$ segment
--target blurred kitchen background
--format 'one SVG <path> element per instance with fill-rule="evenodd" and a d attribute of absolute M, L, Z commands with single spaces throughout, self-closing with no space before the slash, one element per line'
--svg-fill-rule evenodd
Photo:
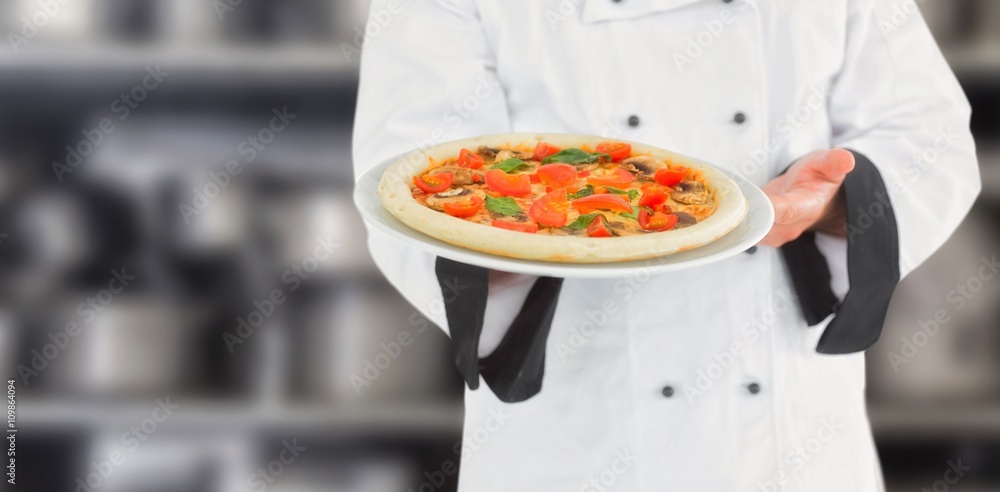
<path fill-rule="evenodd" d="M 244 0 L 231 10 L 225 0 L 6 0 L 0 12 L 0 32 L 26 35 L 27 44 L 0 46 L 0 366 L 19 389 L 18 479 L 24 490 L 134 492 L 224 491 L 261 490 L 255 483 L 274 491 L 394 492 L 455 489 L 446 462 L 457 463 L 462 423 L 462 384 L 453 368 L 446 338 L 411 309 L 378 274 L 365 249 L 363 227 L 353 209 L 350 137 L 357 86 L 358 49 L 368 13 L 366 0 Z M 920 0 L 922 8 L 975 107 L 973 127 L 980 147 L 985 190 L 971 216 L 942 251 L 902 283 L 881 342 L 869 353 L 870 413 L 890 492 L 933 488 L 953 460 L 974 467 L 951 491 L 1000 491 L 1000 282 L 973 282 L 979 260 L 1000 253 L 1000 0 Z M 950 318 L 930 341 L 913 334 L 942 308 Z M 922 345 L 915 356 L 894 365 L 888 353 L 903 354 L 904 337 Z M 960 284 L 976 291 L 960 308 L 950 292 Z M 124 455 L 108 478 L 99 474 L 116 449 Z M 391 342 L 406 330 L 414 344 L 397 352 Z M 307 447 L 291 464 L 279 461 L 293 445 Z M 23 30 L 25 18 L 46 20 L 33 35 Z M 268 310 L 268 299 L 275 288 L 282 292 L 281 304 Z M 275 111 L 293 114 L 272 128 Z M 374 375 L 374 361 L 392 366 Z"/>

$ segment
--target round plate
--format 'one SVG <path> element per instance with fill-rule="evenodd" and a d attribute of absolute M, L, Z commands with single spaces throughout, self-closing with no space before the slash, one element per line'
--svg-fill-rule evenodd
<path fill-rule="evenodd" d="M 402 155 L 387 160 L 368 170 L 357 180 L 354 191 L 354 201 L 364 220 L 373 227 L 399 240 L 430 253 L 459 262 L 496 270 L 533 275 L 572 278 L 615 278 L 633 275 L 640 271 L 649 274 L 654 274 L 680 270 L 717 262 L 743 252 L 753 246 L 765 236 L 773 224 L 774 212 L 770 201 L 761 190 L 741 176 L 726 170 L 721 170 L 737 183 L 748 203 L 748 215 L 731 233 L 701 247 L 665 256 L 643 260 L 610 263 L 576 264 L 514 259 L 476 251 L 453 245 L 416 231 L 398 220 L 382 206 L 377 193 L 379 181 L 387 168 L 400 159 Z"/>

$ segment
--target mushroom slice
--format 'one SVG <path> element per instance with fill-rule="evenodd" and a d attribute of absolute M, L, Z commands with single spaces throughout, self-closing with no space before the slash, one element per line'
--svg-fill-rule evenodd
<path fill-rule="evenodd" d="M 442 166 L 429 171 L 428 174 L 436 174 L 445 172 L 453 174 L 453 185 L 470 185 L 475 182 L 473 177 L 477 174 L 481 174 L 476 171 L 471 169 L 458 166 L 452 166 Z"/>
<path fill-rule="evenodd" d="M 506 149 L 498 151 L 495 158 L 495 162 L 499 163 L 504 161 L 515 157 L 514 151 Z"/>
<path fill-rule="evenodd" d="M 426 197 L 426 202 L 427 206 L 436 210 L 443 211 L 444 203 L 453 202 L 451 203 L 467 200 L 470 195 L 476 195 L 481 198 L 485 198 L 485 193 L 480 190 L 472 190 L 464 188 L 455 188 Z"/>
<path fill-rule="evenodd" d="M 665 163 L 651 156 L 642 155 L 628 158 L 622 161 L 622 167 L 639 177 L 647 179 L 653 179 L 656 173 L 659 169 L 663 169 L 667 167 Z"/>
<path fill-rule="evenodd" d="M 675 211 L 672 215 L 676 215 L 679 219 L 677 226 L 678 228 L 685 227 L 693 225 L 697 223 L 697 219 L 693 216 L 685 212 Z"/>
<path fill-rule="evenodd" d="M 494 158 L 500 150 L 498 149 L 491 148 L 487 146 L 480 146 L 477 150 L 477 154 L 485 158 Z"/>
<path fill-rule="evenodd" d="M 709 196 L 708 191 L 702 183 L 694 181 L 683 181 L 676 185 L 676 190 L 671 194 L 671 198 L 676 202 L 691 205 L 701 205 L 707 203 Z"/>
<path fill-rule="evenodd" d="M 496 155 L 495 162 L 499 163 L 509 159 L 516 158 L 526 162 L 532 160 L 533 160 L 533 154 L 526 152 L 520 152 L 507 149 L 499 150 Z"/>
<path fill-rule="evenodd" d="M 462 196 L 466 196 L 472 193 L 470 190 L 463 188 L 454 188 L 433 195 L 433 197 L 440 199 L 448 198 L 452 198 Z"/>

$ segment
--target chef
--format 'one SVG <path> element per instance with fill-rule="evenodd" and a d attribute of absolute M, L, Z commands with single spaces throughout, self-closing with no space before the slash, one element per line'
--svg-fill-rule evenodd
<path fill-rule="evenodd" d="M 457 366 L 468 383 L 459 488 L 464 492 L 651 491 L 881 491 L 880 470 L 866 413 L 864 351 L 877 341 L 895 283 L 931 255 L 961 222 L 980 190 L 968 103 L 912 0 L 507 0 L 374 0 L 363 57 L 354 146 L 355 171 L 359 174 L 390 157 L 452 139 L 509 132 L 567 132 L 641 142 L 693 156 L 745 177 L 766 191 L 776 210 L 775 226 L 759 246 L 715 264 L 662 275 L 643 271 L 615 280 L 541 278 L 493 271 L 442 259 L 370 229 L 370 250 L 381 271 L 412 305 L 452 336 Z"/>

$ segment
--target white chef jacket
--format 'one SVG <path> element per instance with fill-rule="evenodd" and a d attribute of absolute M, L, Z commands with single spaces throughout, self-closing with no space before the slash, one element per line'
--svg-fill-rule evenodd
<path fill-rule="evenodd" d="M 354 153 L 357 174 L 394 155 L 451 139 L 504 132 L 571 132 L 638 141 L 680 152 L 737 172 L 761 186 L 809 151 L 839 146 L 857 151 L 873 161 L 890 191 L 899 233 L 899 268 L 904 276 L 934 252 L 958 225 L 980 190 L 969 120 L 970 107 L 919 13 L 894 0 L 618 0 L 415 0 L 400 3 L 374 0 L 362 64 Z M 787 267 L 778 250 L 765 247 L 712 265 L 670 274 L 607 280 L 565 280 L 548 340 L 542 391 L 525 402 L 502 403 L 486 386 L 467 391 L 460 490 L 473 492 L 514 491 L 871 491 L 880 489 L 879 469 L 866 414 L 864 354 L 824 355 L 816 352 L 817 341 L 830 320 L 809 327 L 796 303 Z M 386 277 L 415 307 L 447 331 L 441 289 L 434 275 L 435 257 L 370 230 L 370 251 Z M 489 353 L 520 306 L 530 279 L 509 277 L 491 286 L 481 356 Z M 842 297 L 848 289 L 845 240 L 819 235 L 817 243 L 829 263 L 834 293 Z"/>

